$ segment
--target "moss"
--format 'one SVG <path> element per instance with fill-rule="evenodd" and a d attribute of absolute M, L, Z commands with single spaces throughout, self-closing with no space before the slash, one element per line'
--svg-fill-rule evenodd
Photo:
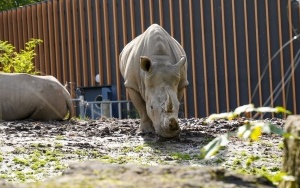
<path fill-rule="evenodd" d="M 81 156 L 88 156 L 88 152 L 85 150 L 81 149 L 77 149 L 77 151 L 76 149 L 74 153 Z"/>
<path fill-rule="evenodd" d="M 233 165 L 241 165 L 241 160 L 239 159 L 234 159 L 233 161 Z"/>
<path fill-rule="evenodd" d="M 115 161 L 115 159 L 113 157 L 106 155 L 103 156 L 98 159 L 103 162 L 112 163 L 116 162 Z"/>
<path fill-rule="evenodd" d="M 172 153 L 171 156 L 173 159 L 178 160 L 190 160 L 191 158 L 191 156 L 189 154 L 185 153 L 181 153 L 175 152 L 177 153 Z"/>
<path fill-rule="evenodd" d="M 281 150 L 285 149 L 284 148 L 284 145 L 282 141 L 278 144 L 278 148 Z"/>
<path fill-rule="evenodd" d="M 63 144 L 58 142 L 55 142 L 54 145 L 55 148 L 63 148 Z"/>
<path fill-rule="evenodd" d="M 29 166 L 29 162 L 28 159 L 20 158 L 15 157 L 13 160 L 16 164 L 25 165 L 25 166 Z"/>
<path fill-rule="evenodd" d="M 59 135 L 54 138 L 57 140 L 63 140 L 64 138 L 64 136 L 63 135 Z"/>
<path fill-rule="evenodd" d="M 133 152 L 140 152 L 144 150 L 144 145 L 138 145 L 140 146 L 136 146 L 133 148 Z"/>
<path fill-rule="evenodd" d="M 22 171 L 16 171 L 14 172 L 17 178 L 18 179 L 23 182 L 25 182 L 26 178 L 25 172 L 24 174 Z"/>
<path fill-rule="evenodd" d="M 259 141 L 261 145 L 261 146 L 266 147 L 274 147 L 274 144 L 266 141 Z"/>
<path fill-rule="evenodd" d="M 222 158 L 218 158 L 215 162 L 218 164 L 222 163 L 226 160 Z"/>
<path fill-rule="evenodd" d="M 247 152 L 245 151 L 243 151 L 239 154 L 242 156 L 247 156 Z"/>

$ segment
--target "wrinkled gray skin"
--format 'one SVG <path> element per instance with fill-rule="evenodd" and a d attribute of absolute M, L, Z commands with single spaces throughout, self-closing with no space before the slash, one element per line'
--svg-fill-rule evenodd
<path fill-rule="evenodd" d="M 125 86 L 129 94 L 131 100 L 139 113 L 141 120 L 139 131 L 143 133 L 154 132 L 163 139 L 166 138 L 179 138 L 180 130 L 178 123 L 179 102 L 183 96 L 184 88 L 188 85 L 187 76 L 187 68 L 186 55 L 181 45 L 173 38 L 160 26 L 156 24 L 153 24 L 143 33 L 126 45 L 120 55 L 120 69 L 125 81 Z"/>
<path fill-rule="evenodd" d="M 14 74 L 0 73 L 0 120 L 20 120 L 24 119 L 47 120 L 63 120 L 70 111 L 69 118 L 73 116 L 72 103 L 70 96 L 67 90 L 61 84 L 57 79 L 52 76 L 39 76 L 24 74 Z"/>

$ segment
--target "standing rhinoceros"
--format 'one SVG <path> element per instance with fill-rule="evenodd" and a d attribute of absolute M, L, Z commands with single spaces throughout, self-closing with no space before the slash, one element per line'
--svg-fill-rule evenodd
<path fill-rule="evenodd" d="M 153 24 L 143 33 L 126 45 L 120 55 L 120 69 L 125 81 L 125 86 L 134 105 L 139 113 L 141 120 L 139 131 L 143 133 L 154 132 L 161 138 L 179 138 L 180 128 L 178 124 L 178 120 L 179 102 L 183 96 L 184 88 L 188 85 L 187 76 L 187 68 L 186 55 L 181 45 L 173 38 L 160 26 L 156 24 Z"/>
<path fill-rule="evenodd" d="M 20 120 L 24 119 L 47 120 L 63 120 L 65 116 L 69 113 L 69 118 L 73 116 L 72 103 L 70 96 L 67 90 L 61 84 L 57 79 L 52 76 L 37 76 L 25 74 L 14 74 L 0 73 L 0 120 Z"/>

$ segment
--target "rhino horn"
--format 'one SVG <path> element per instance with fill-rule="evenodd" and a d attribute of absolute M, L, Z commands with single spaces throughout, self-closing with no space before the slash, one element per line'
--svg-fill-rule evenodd
<path fill-rule="evenodd" d="M 170 100 L 170 95 L 168 92 L 167 96 L 166 105 L 166 110 L 165 108 L 166 112 L 173 112 L 173 106 L 171 98 Z"/>
<path fill-rule="evenodd" d="M 177 67 L 180 68 L 186 63 L 186 56 L 182 56 L 181 58 L 176 64 Z"/>

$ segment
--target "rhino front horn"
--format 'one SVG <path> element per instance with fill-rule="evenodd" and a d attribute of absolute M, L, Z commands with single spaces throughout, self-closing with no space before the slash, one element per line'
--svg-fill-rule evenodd
<path fill-rule="evenodd" d="M 173 106 L 171 98 L 170 100 L 170 95 L 168 92 L 167 96 L 166 105 L 166 109 L 165 107 L 166 112 L 173 112 Z"/>

